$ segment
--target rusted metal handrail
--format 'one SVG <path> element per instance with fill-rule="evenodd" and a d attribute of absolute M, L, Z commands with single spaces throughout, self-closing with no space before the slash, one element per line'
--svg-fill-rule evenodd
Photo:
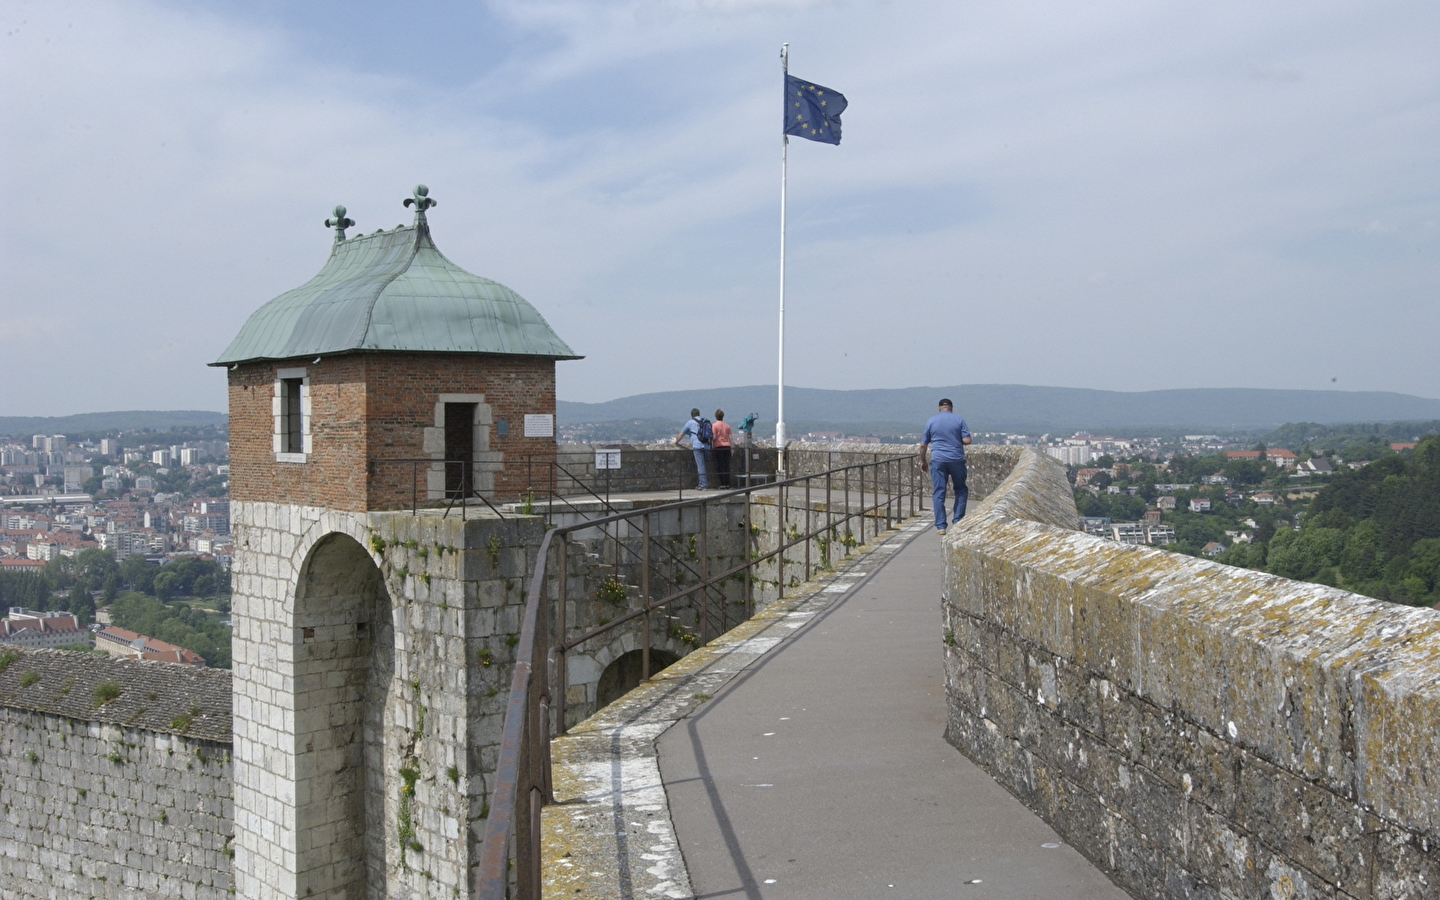
<path fill-rule="evenodd" d="M 379 458 L 371 460 L 371 467 L 382 465 L 409 464 L 411 468 L 410 484 L 411 488 L 411 515 L 419 514 L 420 500 L 419 496 L 420 466 L 444 466 L 448 476 L 449 466 L 474 466 L 474 460 L 458 459 L 438 459 L 427 457 L 413 458 Z M 444 502 L 445 517 L 459 504 L 462 519 L 466 518 L 467 501 L 472 498 L 478 498 L 497 516 L 503 520 L 507 517 L 473 484 L 473 468 L 469 478 L 461 478 L 463 488 L 459 489 L 443 488 L 444 497 L 435 499 Z M 431 489 L 426 485 L 427 495 Z M 428 495 L 425 502 L 430 502 Z"/>
<path fill-rule="evenodd" d="M 851 539 L 849 521 L 858 518 L 862 545 L 866 518 L 875 518 L 873 535 L 879 533 L 882 516 L 888 527 L 905 509 L 896 488 L 907 487 L 913 513 L 917 492 L 922 512 L 926 499 L 914 472 L 917 456 L 902 456 L 835 467 L 765 485 L 753 485 L 635 510 L 617 511 L 605 500 L 608 514 L 546 531 L 538 552 L 527 594 L 483 843 L 472 886 L 479 900 L 538 900 L 541 891 L 540 808 L 552 800 L 549 749 L 553 714 L 557 732 L 565 732 L 566 657 L 569 650 L 638 618 L 645 619 L 641 678 L 650 677 L 650 620 L 655 613 L 699 592 L 703 598 L 715 585 L 744 572 L 746 613 L 752 613 L 754 567 L 773 558 L 777 560 L 777 593 L 784 597 L 783 567 L 787 551 L 805 542 L 804 573 L 807 581 L 812 571 L 809 544 L 822 534 L 834 541 L 841 526 Z M 565 608 L 570 534 L 641 519 L 641 606 L 574 637 L 568 637 Z M 745 497 L 744 562 L 710 574 L 703 541 L 698 582 L 687 586 L 676 583 L 668 595 L 652 600 L 650 582 L 651 516 L 700 508 L 702 537 L 709 505 Z M 751 552 L 751 506 L 755 492 L 777 493 L 777 547 L 763 555 Z M 787 533 L 788 495 L 798 486 L 805 492 L 805 530 Z M 551 614 L 547 577 L 552 553 L 559 556 L 554 639 L 547 633 Z M 826 496 L 825 516 L 813 515 L 810 483 L 823 478 Z M 861 488 L 859 509 L 852 509 L 849 482 L 852 469 L 858 472 Z M 838 474 L 845 484 L 843 513 L 835 513 L 833 488 Z M 833 563 L 834 551 L 828 542 L 822 552 L 822 566 Z M 864 488 L 866 471 L 870 469 L 871 501 L 867 506 Z M 699 646 L 705 643 L 705 618 L 698 620 Z M 721 628 L 729 623 L 721 603 Z M 841 539 L 848 556 L 853 541 Z M 880 481 L 883 475 L 887 487 L 882 496 Z"/>

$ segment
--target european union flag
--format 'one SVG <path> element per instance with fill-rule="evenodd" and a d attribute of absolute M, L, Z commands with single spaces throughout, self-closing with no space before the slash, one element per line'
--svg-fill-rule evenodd
<path fill-rule="evenodd" d="M 800 136 L 811 140 L 839 145 L 841 137 L 841 126 L 840 115 L 848 105 L 845 97 L 832 89 L 800 80 L 786 73 L 785 78 L 785 107 L 784 134 Z"/>

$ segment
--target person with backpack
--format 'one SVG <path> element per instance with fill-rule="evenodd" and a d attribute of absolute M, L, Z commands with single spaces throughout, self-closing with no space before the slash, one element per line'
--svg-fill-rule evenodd
<path fill-rule="evenodd" d="M 707 473 L 707 455 L 710 450 L 713 437 L 713 426 L 709 419 L 701 417 L 699 408 L 692 408 L 691 417 L 684 425 L 676 440 L 677 445 L 683 446 L 687 438 L 693 453 L 698 475 L 699 489 L 706 491 L 709 487 Z"/>

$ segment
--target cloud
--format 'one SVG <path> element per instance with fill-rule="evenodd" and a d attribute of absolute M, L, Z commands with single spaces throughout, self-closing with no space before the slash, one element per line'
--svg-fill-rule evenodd
<path fill-rule="evenodd" d="M 792 41 L 792 70 L 848 95 L 843 146 L 790 145 L 790 371 L 795 384 L 846 388 L 981 380 L 1137 389 L 1188 386 L 1316 387 L 1337 359 L 1353 360 L 1346 386 L 1440 395 L 1440 376 L 1423 365 L 1440 313 L 1420 299 L 1440 288 L 1436 40 L 1440 15 L 1424 3 L 1221 5 L 1185 10 L 1124 1 L 1100 5 L 817 2 L 501 2 L 402 10 L 386 4 L 208 5 L 61 1 L 0 9 L 0 153 L 4 159 L 0 355 L 34 380 L 0 404 L 6 414 L 57 414 L 107 408 L 222 406 L 223 376 L 205 368 L 255 307 L 317 271 L 330 243 L 321 221 L 337 201 L 368 231 L 409 220 L 399 203 L 420 180 L 442 201 L 431 221 L 446 255 L 523 293 L 587 359 L 560 365 L 561 396 L 590 401 L 647 390 L 770 380 L 773 368 L 778 236 L 778 44 Z"/>

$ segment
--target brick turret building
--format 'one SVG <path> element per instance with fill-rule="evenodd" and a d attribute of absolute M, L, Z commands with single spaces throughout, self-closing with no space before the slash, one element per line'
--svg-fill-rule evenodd
<path fill-rule="evenodd" d="M 343 206 L 325 223 L 336 230 L 330 257 L 314 279 L 258 308 L 217 361 L 229 375 L 233 602 L 235 887 L 240 900 L 312 900 L 462 895 L 474 864 L 486 815 L 504 699 L 497 679 L 515 644 L 525 578 L 544 527 L 537 518 L 501 517 L 479 505 L 464 517 L 424 502 L 517 497 L 528 472 L 554 457 L 555 361 L 578 358 L 529 303 L 505 286 L 465 271 L 439 253 L 426 218 L 435 202 L 421 185 L 404 204 L 415 208 L 414 224 L 350 238 Z"/>
<path fill-rule="evenodd" d="M 579 358 L 528 302 L 507 287 L 459 268 L 439 251 L 431 237 L 426 210 L 436 204 L 422 184 L 405 204 L 415 206 L 414 224 L 348 238 L 344 207 L 335 209 L 335 239 L 330 258 L 314 279 L 258 308 L 214 365 L 229 368 L 231 499 L 238 501 L 275 500 L 353 511 L 394 508 L 412 502 L 414 459 L 436 460 L 421 471 L 420 497 L 431 500 L 473 491 L 510 498 L 522 492 L 527 460 L 554 461 L 555 360 Z"/>

